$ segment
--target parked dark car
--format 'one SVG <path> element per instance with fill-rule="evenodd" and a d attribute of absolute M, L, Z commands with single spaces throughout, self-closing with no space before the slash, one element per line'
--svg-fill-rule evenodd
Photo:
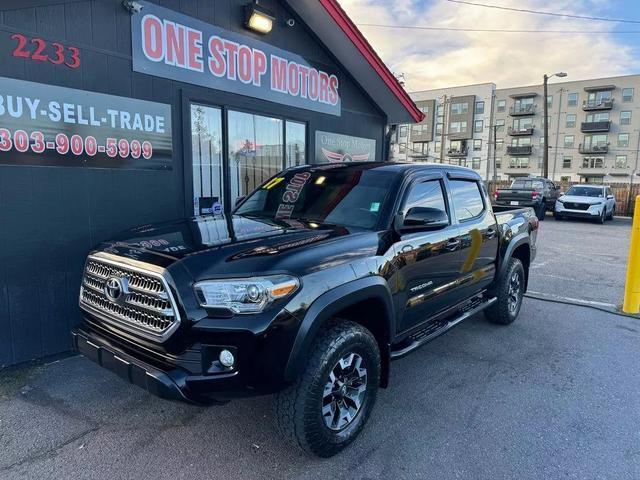
<path fill-rule="evenodd" d="M 239 396 L 275 393 L 275 411 L 280 432 L 306 451 L 322 456 L 332 456 L 351 442 L 363 428 L 375 403 L 378 388 L 389 386 L 389 362 L 405 355 L 482 310 L 491 322 L 508 325 L 517 318 L 527 286 L 529 267 L 534 258 L 538 222 L 531 208 L 498 207 L 495 214 L 480 176 L 468 169 L 437 164 L 342 163 L 296 167 L 274 176 L 243 200 L 232 215 L 202 216 L 165 224 L 141 226 L 97 247 L 87 258 L 79 302 L 86 322 L 73 332 L 76 349 L 97 363 L 161 397 L 207 405 Z"/>
<path fill-rule="evenodd" d="M 556 201 L 560 194 L 560 186 L 556 186 L 552 181 L 542 177 L 524 177 L 513 180 L 510 188 L 497 190 L 494 194 L 494 201 L 496 205 L 525 206 L 533 207 L 539 220 L 544 220 L 546 211 L 554 211 Z"/>

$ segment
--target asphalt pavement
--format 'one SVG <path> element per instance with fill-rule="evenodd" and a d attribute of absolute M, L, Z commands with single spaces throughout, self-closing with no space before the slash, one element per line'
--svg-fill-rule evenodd
<path fill-rule="evenodd" d="M 0 479 L 64 478 L 251 479 L 255 478 L 338 479 L 616 479 L 639 479 L 640 471 L 640 321 L 581 306 L 570 306 L 527 298 L 517 321 L 509 327 L 491 325 L 480 314 L 409 356 L 392 364 L 390 389 L 381 390 L 372 417 L 360 438 L 348 449 L 331 460 L 306 456 L 282 442 L 274 432 L 270 396 L 238 400 L 222 406 L 203 408 L 157 399 L 80 357 L 71 357 L 49 364 L 0 374 Z M 550 217 L 541 225 L 540 256 L 532 272 L 531 289 L 544 295 L 614 304 L 622 298 L 620 289 L 630 221 L 617 220 L 604 226 L 579 222 L 555 222 Z"/>

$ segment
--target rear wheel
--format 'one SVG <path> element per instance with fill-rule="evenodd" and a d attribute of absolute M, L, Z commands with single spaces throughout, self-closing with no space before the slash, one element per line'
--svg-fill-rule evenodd
<path fill-rule="evenodd" d="M 380 354 L 376 340 L 370 332 L 360 325 L 350 321 L 335 321 L 321 334 L 313 347 L 304 371 L 294 384 L 276 395 L 275 410 L 278 429 L 285 438 L 305 451 L 323 457 L 330 457 L 341 451 L 355 439 L 364 427 L 375 402 L 380 379 Z"/>
<path fill-rule="evenodd" d="M 539 220 L 542 221 L 545 219 L 546 211 L 546 204 L 544 200 L 544 198 L 537 209 L 536 214 L 536 215 Z"/>
<path fill-rule="evenodd" d="M 525 279 L 525 272 L 522 262 L 516 258 L 510 258 L 505 274 L 498 280 L 497 291 L 497 298 L 496 302 L 485 310 L 485 315 L 487 319 L 493 323 L 505 325 L 511 324 L 517 317 L 519 313 L 524 295 Z"/>
<path fill-rule="evenodd" d="M 562 220 L 562 218 L 558 213 L 554 212 L 553 216 L 556 221 L 558 221 Z"/>

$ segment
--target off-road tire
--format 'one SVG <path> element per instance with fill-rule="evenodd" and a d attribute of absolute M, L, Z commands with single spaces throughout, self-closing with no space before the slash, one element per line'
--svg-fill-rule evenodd
<path fill-rule="evenodd" d="M 353 441 L 362 430 L 375 403 L 380 381 L 381 360 L 378 345 L 370 331 L 355 322 L 343 320 L 333 320 L 318 336 L 311 350 L 305 369 L 294 384 L 276 395 L 274 405 L 277 429 L 285 439 L 308 453 L 323 457 L 330 457 L 338 453 Z M 351 421 L 340 430 L 331 430 L 323 418 L 322 409 L 325 386 L 337 362 L 349 353 L 355 353 L 361 357 L 366 368 L 367 375 L 366 388 L 361 406 Z"/>
<path fill-rule="evenodd" d="M 521 308 L 525 285 L 525 271 L 522 262 L 516 258 L 511 258 L 508 263 L 505 274 L 499 279 L 496 291 L 497 293 L 497 298 L 496 302 L 485 310 L 485 316 L 490 322 L 503 325 L 511 324 L 517 317 Z M 517 275 L 519 282 L 519 290 L 517 294 L 517 303 L 514 310 L 510 302 L 513 298 L 510 289 L 514 275 Z"/>

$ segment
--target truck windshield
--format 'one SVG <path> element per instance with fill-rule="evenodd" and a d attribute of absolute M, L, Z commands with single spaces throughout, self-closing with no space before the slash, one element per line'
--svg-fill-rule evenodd
<path fill-rule="evenodd" d="M 603 191 L 602 187 L 592 187 L 576 186 L 572 186 L 566 193 L 566 195 L 580 196 L 593 197 L 603 197 Z"/>
<path fill-rule="evenodd" d="M 394 175 L 361 167 L 326 167 L 289 171 L 274 177 L 256 189 L 234 213 L 239 215 L 263 217 L 275 220 L 296 219 L 312 222 L 370 229 L 377 224 L 395 177 Z"/>
<path fill-rule="evenodd" d="M 511 185 L 511 189 L 543 189 L 543 182 L 535 180 L 514 180 Z"/>

